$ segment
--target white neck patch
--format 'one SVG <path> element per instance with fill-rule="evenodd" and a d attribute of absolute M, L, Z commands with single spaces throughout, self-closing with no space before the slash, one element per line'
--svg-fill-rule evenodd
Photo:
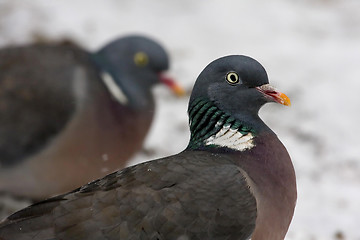
<path fill-rule="evenodd" d="M 113 97 L 122 104 L 125 105 L 127 105 L 128 101 L 128 99 L 124 92 L 122 90 L 118 85 L 110 74 L 106 72 L 102 72 L 101 75 L 101 77 L 103 81 Z"/>
<path fill-rule="evenodd" d="M 254 136 L 250 132 L 246 134 L 243 134 L 236 129 L 231 129 L 231 125 L 229 124 L 225 124 L 216 134 L 211 136 L 205 140 L 205 145 L 215 145 L 232 149 L 239 151 L 244 151 L 244 150 L 253 148 L 255 145 L 253 140 Z"/>

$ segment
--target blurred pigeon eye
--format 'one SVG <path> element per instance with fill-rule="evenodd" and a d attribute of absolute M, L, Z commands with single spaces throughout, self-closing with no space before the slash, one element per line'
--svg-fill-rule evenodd
<path fill-rule="evenodd" d="M 149 61 L 149 59 L 147 54 L 143 52 L 137 52 L 134 56 L 134 61 L 137 66 L 142 67 L 147 65 Z"/>
<path fill-rule="evenodd" d="M 233 72 L 229 72 L 228 74 L 227 72 L 226 79 L 229 84 L 235 84 L 239 83 L 239 77 L 237 73 Z"/>

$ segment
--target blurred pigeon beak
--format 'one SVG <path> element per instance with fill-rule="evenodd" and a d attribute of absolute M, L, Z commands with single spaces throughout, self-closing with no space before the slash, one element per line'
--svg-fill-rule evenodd
<path fill-rule="evenodd" d="M 166 76 L 162 74 L 159 74 L 159 76 L 160 82 L 161 82 L 170 88 L 174 93 L 176 95 L 180 97 L 185 95 L 185 90 L 177 83 L 171 78 Z"/>
<path fill-rule="evenodd" d="M 280 92 L 275 88 L 272 86 L 268 84 L 264 84 L 264 85 L 257 87 L 256 88 L 257 90 L 263 94 L 264 94 L 264 96 L 270 100 L 281 104 L 287 106 L 291 106 L 291 104 L 290 100 L 284 93 Z"/>

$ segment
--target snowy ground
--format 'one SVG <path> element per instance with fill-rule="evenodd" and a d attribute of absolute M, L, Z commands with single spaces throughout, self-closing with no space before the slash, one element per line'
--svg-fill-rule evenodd
<path fill-rule="evenodd" d="M 298 202 L 294 218 L 287 236 L 287 240 L 323 240 L 340 239 L 359 240 L 360 202 L 360 96 L 360 29 L 360 0 L 275 0 L 271 1 L 251 0 L 197 0 L 168 1 L 164 0 L 104 0 L 100 1 L 74 0 L 53 1 L 43 0 L 0 0 L 0 46 L 25 43 L 45 39 L 55 40 L 66 37 L 75 40 L 90 49 L 96 49 L 115 37 L 130 33 L 145 33 L 161 41 L 169 50 L 173 63 L 170 73 L 190 91 L 198 73 L 211 61 L 226 54 L 247 54 L 259 60 L 267 70 L 271 83 L 287 94 L 293 102 L 290 109 L 270 103 L 261 110 L 261 116 L 279 136 L 291 154 L 296 169 L 298 182 Z M 164 89 L 158 88 L 155 92 L 157 96 L 158 110 L 154 125 L 146 143 L 147 154 L 138 154 L 133 163 L 179 152 L 186 146 L 189 137 L 186 111 L 188 98 L 176 99 Z"/>

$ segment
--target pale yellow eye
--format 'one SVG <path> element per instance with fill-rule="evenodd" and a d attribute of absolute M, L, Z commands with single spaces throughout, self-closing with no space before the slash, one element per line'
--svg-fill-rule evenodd
<path fill-rule="evenodd" d="M 239 77 L 237 73 L 233 72 L 229 72 L 228 74 L 227 72 L 226 78 L 227 82 L 231 84 L 235 84 L 239 83 Z"/>
<path fill-rule="evenodd" d="M 137 52 L 134 56 L 134 61 L 136 65 L 142 67 L 147 65 L 149 61 L 147 54 L 143 52 Z"/>

